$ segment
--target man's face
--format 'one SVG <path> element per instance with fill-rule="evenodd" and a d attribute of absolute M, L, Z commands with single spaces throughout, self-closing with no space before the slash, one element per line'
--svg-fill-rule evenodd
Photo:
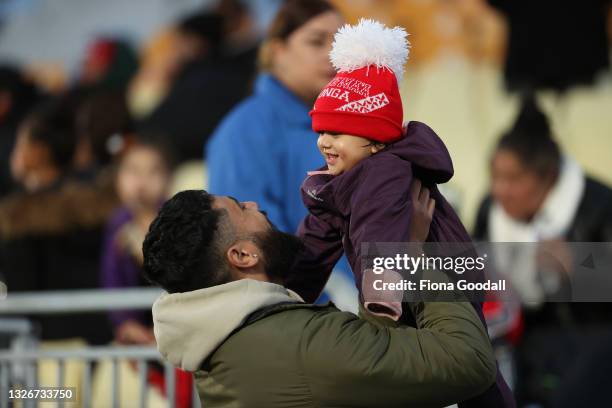
<path fill-rule="evenodd" d="M 274 227 L 265 214 L 260 210 L 255 202 L 238 202 L 235 198 L 224 196 L 216 196 L 213 203 L 213 208 L 226 210 L 229 218 L 237 234 L 250 240 L 260 251 L 264 269 L 269 278 L 283 282 L 303 245 L 298 237 L 283 232 Z"/>
<path fill-rule="evenodd" d="M 262 233 L 274 228 L 264 212 L 260 211 L 255 202 L 240 202 L 233 197 L 225 196 L 215 196 L 213 204 L 213 208 L 218 209 L 222 209 L 226 211 L 231 223 L 239 235 Z"/>

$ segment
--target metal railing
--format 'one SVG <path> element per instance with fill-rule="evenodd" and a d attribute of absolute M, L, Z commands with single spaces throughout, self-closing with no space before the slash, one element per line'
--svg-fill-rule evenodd
<path fill-rule="evenodd" d="M 120 407 L 120 376 L 119 363 L 124 360 L 135 361 L 139 385 L 138 400 L 129 406 L 147 407 L 148 389 L 148 363 L 154 361 L 163 363 L 167 403 L 170 408 L 175 406 L 175 368 L 169 363 L 164 361 L 155 347 L 129 346 L 108 346 L 45 350 L 38 347 L 38 342 L 33 333 L 33 325 L 26 319 L 5 317 L 29 314 L 64 314 L 131 309 L 136 310 L 150 309 L 154 301 L 161 293 L 160 289 L 150 288 L 132 289 L 92 290 L 24 293 L 9 294 L 6 298 L 0 301 L 0 334 L 11 336 L 11 346 L 4 350 L 0 349 L 0 408 L 9 408 L 9 389 L 15 385 L 27 388 L 34 388 L 38 386 L 37 367 L 41 360 L 52 360 L 57 362 L 56 382 L 61 386 L 65 385 L 67 361 L 79 361 L 83 363 L 81 386 L 77 391 L 79 404 L 84 407 L 92 407 L 92 363 L 111 360 L 111 390 L 112 408 Z M 199 399 L 194 385 L 192 399 L 192 406 L 199 406 Z M 24 400 L 24 407 L 35 406 L 36 401 Z M 64 406 L 60 400 L 58 406 Z"/>
<path fill-rule="evenodd" d="M 128 289 L 115 289 L 101 290 L 97 289 L 36 292 L 27 292 L 9 293 L 4 299 L 0 300 L 0 315 L 31 314 L 62 314 L 119 310 L 126 309 L 141 310 L 150 309 L 156 298 L 162 293 L 160 289 L 154 288 L 132 288 Z"/>

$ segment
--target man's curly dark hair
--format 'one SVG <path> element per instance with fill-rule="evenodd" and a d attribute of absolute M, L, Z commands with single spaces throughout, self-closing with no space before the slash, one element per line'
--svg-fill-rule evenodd
<path fill-rule="evenodd" d="M 164 204 L 150 227 L 143 244 L 144 266 L 144 275 L 150 281 L 160 286 L 170 293 L 187 292 L 225 283 L 229 281 L 229 272 L 223 260 L 221 244 L 230 232 L 226 212 L 212 207 L 214 197 L 203 190 L 190 190 L 180 192 Z"/>

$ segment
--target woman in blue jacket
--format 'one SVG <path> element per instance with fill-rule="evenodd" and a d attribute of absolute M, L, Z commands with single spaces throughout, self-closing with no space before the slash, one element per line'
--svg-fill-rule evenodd
<path fill-rule="evenodd" d="M 215 194 L 232 196 L 241 201 L 256 201 L 280 230 L 294 233 L 306 213 L 298 191 L 307 171 L 323 166 L 321 155 L 312 142 L 313 134 L 308 113 L 321 89 L 332 79 L 335 73 L 328 56 L 334 33 L 344 20 L 326 1 L 288 1 L 274 18 L 260 52 L 260 62 L 261 72 L 255 83 L 254 93 L 229 113 L 217 128 L 208 144 L 206 157 L 209 173 L 209 190 Z"/>
<path fill-rule="evenodd" d="M 254 93 L 230 112 L 215 131 L 206 147 L 206 158 L 209 174 L 209 191 L 214 194 L 232 196 L 241 201 L 256 201 L 272 222 L 282 231 L 294 233 L 307 213 L 300 196 L 300 187 L 308 171 L 322 166 L 324 162 L 313 140 L 316 136 L 311 129 L 311 122 L 308 113 L 320 91 L 334 77 L 335 72 L 329 60 L 329 53 L 334 34 L 343 23 L 343 18 L 333 6 L 322 0 L 290 0 L 283 4 L 271 24 L 259 54 L 260 74 L 255 82 Z M 340 268 L 351 273 L 345 261 Z M 347 298 L 354 299 L 354 293 Z M 334 296 L 337 304 L 339 299 Z"/>

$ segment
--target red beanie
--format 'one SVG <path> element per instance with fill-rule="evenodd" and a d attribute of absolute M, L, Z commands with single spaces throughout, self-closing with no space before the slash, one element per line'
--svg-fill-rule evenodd
<path fill-rule="evenodd" d="M 355 26 L 344 25 L 335 36 L 333 47 L 330 56 L 332 63 L 339 72 L 336 76 L 321 92 L 315 102 L 313 109 L 310 113 L 313 130 L 318 133 L 329 132 L 359 136 L 382 143 L 388 143 L 400 140 L 402 132 L 403 109 L 398 87 L 398 80 L 401 76 L 408 53 L 408 44 L 405 31 L 399 27 L 390 29 L 375 21 L 363 19 Z"/>

